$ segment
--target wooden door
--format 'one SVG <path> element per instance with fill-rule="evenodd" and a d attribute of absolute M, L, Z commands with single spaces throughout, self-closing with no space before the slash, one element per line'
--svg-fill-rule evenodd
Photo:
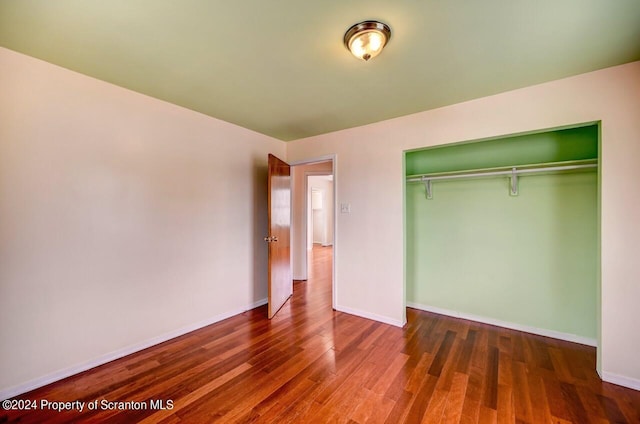
<path fill-rule="evenodd" d="M 268 159 L 268 220 L 269 234 L 265 239 L 268 244 L 268 317 L 270 320 L 286 302 L 292 294 L 293 284 L 290 259 L 291 187 L 290 166 L 270 153 Z"/>

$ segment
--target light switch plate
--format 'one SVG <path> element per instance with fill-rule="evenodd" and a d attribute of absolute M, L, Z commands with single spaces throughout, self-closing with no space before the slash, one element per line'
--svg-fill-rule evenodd
<path fill-rule="evenodd" d="M 341 209 L 340 207 L 341 213 L 350 213 L 350 204 L 348 203 L 341 203 Z"/>

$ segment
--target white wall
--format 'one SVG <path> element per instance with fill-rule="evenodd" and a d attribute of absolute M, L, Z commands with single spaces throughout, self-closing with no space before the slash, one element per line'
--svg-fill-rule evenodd
<path fill-rule="evenodd" d="M 0 399 L 184 331 L 248 309 L 267 297 L 266 248 L 262 238 L 266 233 L 266 156 L 270 152 L 285 158 L 286 145 L 281 141 L 0 48 L 0 341 Z"/>
<path fill-rule="evenodd" d="M 403 271 L 403 150 L 602 120 L 601 240 L 602 279 L 601 345 L 599 351 L 602 374 L 606 380 L 640 388 L 640 361 L 636 360 L 640 347 L 640 332 L 636 329 L 640 314 L 637 303 L 640 298 L 640 263 L 637 259 L 640 236 L 638 221 L 640 206 L 640 165 L 640 61 L 624 65 L 382 122 L 292 142 L 287 147 L 288 160 L 295 161 L 336 153 L 339 197 L 338 203 L 351 203 L 351 214 L 339 214 L 338 236 L 340 247 L 336 260 L 337 309 L 401 325 L 405 319 Z"/>

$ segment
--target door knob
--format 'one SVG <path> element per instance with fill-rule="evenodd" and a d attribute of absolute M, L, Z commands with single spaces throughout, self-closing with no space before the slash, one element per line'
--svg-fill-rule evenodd
<path fill-rule="evenodd" d="M 268 237 L 264 237 L 264 241 L 269 242 L 277 242 L 278 240 L 277 236 L 266 236 Z"/>

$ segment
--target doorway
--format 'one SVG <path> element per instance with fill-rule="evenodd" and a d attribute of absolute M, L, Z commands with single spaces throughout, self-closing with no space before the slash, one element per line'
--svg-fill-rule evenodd
<path fill-rule="evenodd" d="M 291 259 L 293 280 L 297 283 L 313 278 L 310 260 L 321 255 L 331 261 L 331 279 L 332 305 L 335 309 L 336 289 L 335 272 L 336 240 L 335 236 L 336 232 L 336 200 L 335 158 L 331 157 L 308 161 L 292 163 L 291 168 L 292 189 L 291 244 Z"/>
<path fill-rule="evenodd" d="M 311 249 L 316 245 L 324 247 L 333 246 L 333 175 L 307 175 L 307 249 Z"/>

